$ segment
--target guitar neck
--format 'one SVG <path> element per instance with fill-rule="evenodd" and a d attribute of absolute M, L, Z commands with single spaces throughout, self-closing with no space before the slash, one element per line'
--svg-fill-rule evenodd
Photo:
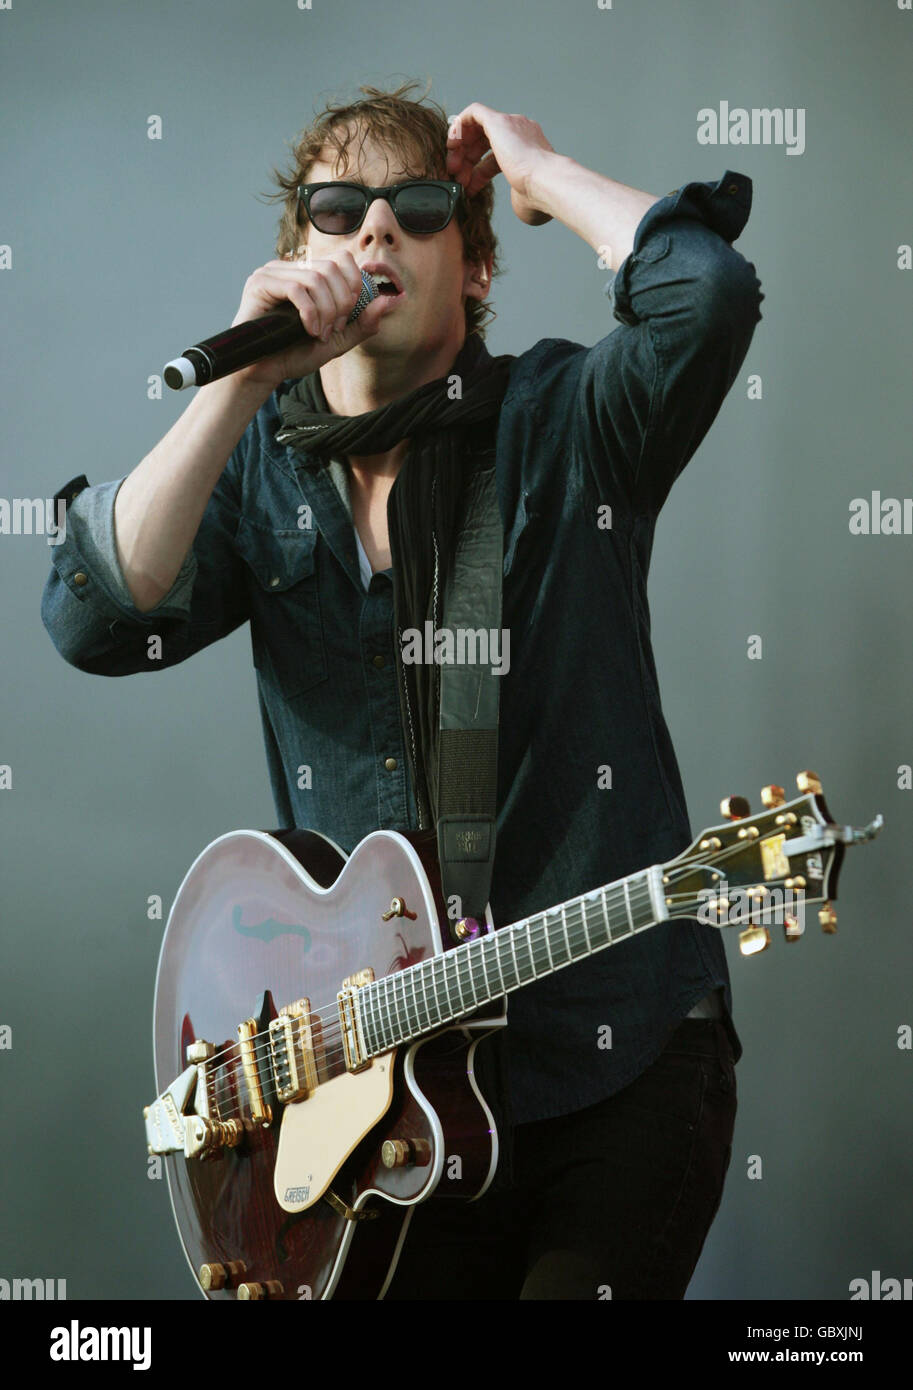
<path fill-rule="evenodd" d="M 358 993 L 359 1014 L 366 1056 L 378 1055 L 474 1012 L 478 1008 L 668 919 L 662 883 L 663 866 L 656 865 L 462 945 L 359 988 Z"/>

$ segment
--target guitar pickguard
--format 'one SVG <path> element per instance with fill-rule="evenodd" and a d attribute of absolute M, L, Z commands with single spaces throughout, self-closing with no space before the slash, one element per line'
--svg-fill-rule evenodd
<path fill-rule="evenodd" d="M 324 1194 L 342 1165 L 359 1142 L 387 1111 L 392 1100 L 395 1051 L 378 1058 L 365 1070 L 354 1073 L 346 1072 L 321 1085 L 304 1100 L 286 1106 L 282 1119 L 274 1175 L 274 1191 L 279 1204 L 286 1212 L 297 1213 L 313 1206 Z"/>

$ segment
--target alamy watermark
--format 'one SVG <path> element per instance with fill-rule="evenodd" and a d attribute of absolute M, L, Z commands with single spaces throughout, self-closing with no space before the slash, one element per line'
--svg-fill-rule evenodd
<path fill-rule="evenodd" d="M 60 545 L 66 539 L 66 500 L 50 498 L 0 498 L 0 535 L 46 535 L 48 545 Z"/>
<path fill-rule="evenodd" d="M 480 629 L 450 628 L 435 629 L 431 620 L 425 620 L 423 629 L 407 628 L 401 632 L 402 660 L 404 664 L 467 665 L 471 664 L 490 665 L 494 675 L 507 675 L 510 664 L 510 640 L 509 629 Z"/>

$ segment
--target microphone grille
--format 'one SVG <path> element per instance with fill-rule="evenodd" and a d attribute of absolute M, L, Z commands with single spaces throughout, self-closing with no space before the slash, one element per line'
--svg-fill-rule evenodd
<path fill-rule="evenodd" d="M 377 297 L 378 292 L 376 284 L 372 276 L 367 271 L 361 270 L 361 276 L 363 283 L 363 288 L 348 322 L 354 322 L 369 303 Z"/>

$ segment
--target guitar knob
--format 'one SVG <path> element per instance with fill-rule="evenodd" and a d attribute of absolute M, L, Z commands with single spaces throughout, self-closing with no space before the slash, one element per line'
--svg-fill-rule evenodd
<path fill-rule="evenodd" d="M 219 1263 L 205 1263 L 200 1267 L 199 1276 L 199 1281 L 204 1290 L 218 1290 L 227 1286 L 232 1287 L 237 1280 L 245 1271 L 245 1267 L 242 1261 L 231 1261 L 226 1265 Z"/>
<path fill-rule="evenodd" d="M 720 810 L 723 817 L 730 820 L 737 820 L 750 815 L 750 807 L 748 801 L 742 796 L 730 796 L 721 801 Z"/>
<path fill-rule="evenodd" d="M 281 1295 L 284 1291 L 281 1282 L 272 1280 L 263 1283 L 253 1282 L 239 1284 L 237 1296 L 240 1301 L 253 1301 L 262 1300 Z"/>
<path fill-rule="evenodd" d="M 828 934 L 832 934 L 836 932 L 837 928 L 837 914 L 829 902 L 825 902 L 819 910 L 818 915 L 820 924 L 823 931 Z"/>
<path fill-rule="evenodd" d="M 773 784 L 762 787 L 761 794 L 762 803 L 766 808 L 771 809 L 784 804 L 785 800 L 785 790 L 781 787 Z"/>
<path fill-rule="evenodd" d="M 822 794 L 822 788 L 820 780 L 814 772 L 806 770 L 798 773 L 796 779 L 798 790 L 802 793 L 807 793 Z"/>
<path fill-rule="evenodd" d="M 186 1058 L 188 1063 L 198 1063 L 207 1061 L 214 1055 L 215 1049 L 213 1044 L 203 1039 L 198 1039 L 187 1046 L 186 1053 Z"/>
<path fill-rule="evenodd" d="M 770 944 L 770 933 L 766 927 L 751 927 L 739 933 L 740 952 L 744 955 L 754 955 L 766 949 Z"/>
<path fill-rule="evenodd" d="M 427 1166 L 431 1159 L 431 1146 L 427 1140 L 420 1139 L 414 1140 L 386 1140 L 382 1146 L 381 1156 L 384 1166 L 389 1169 L 411 1166 Z"/>

